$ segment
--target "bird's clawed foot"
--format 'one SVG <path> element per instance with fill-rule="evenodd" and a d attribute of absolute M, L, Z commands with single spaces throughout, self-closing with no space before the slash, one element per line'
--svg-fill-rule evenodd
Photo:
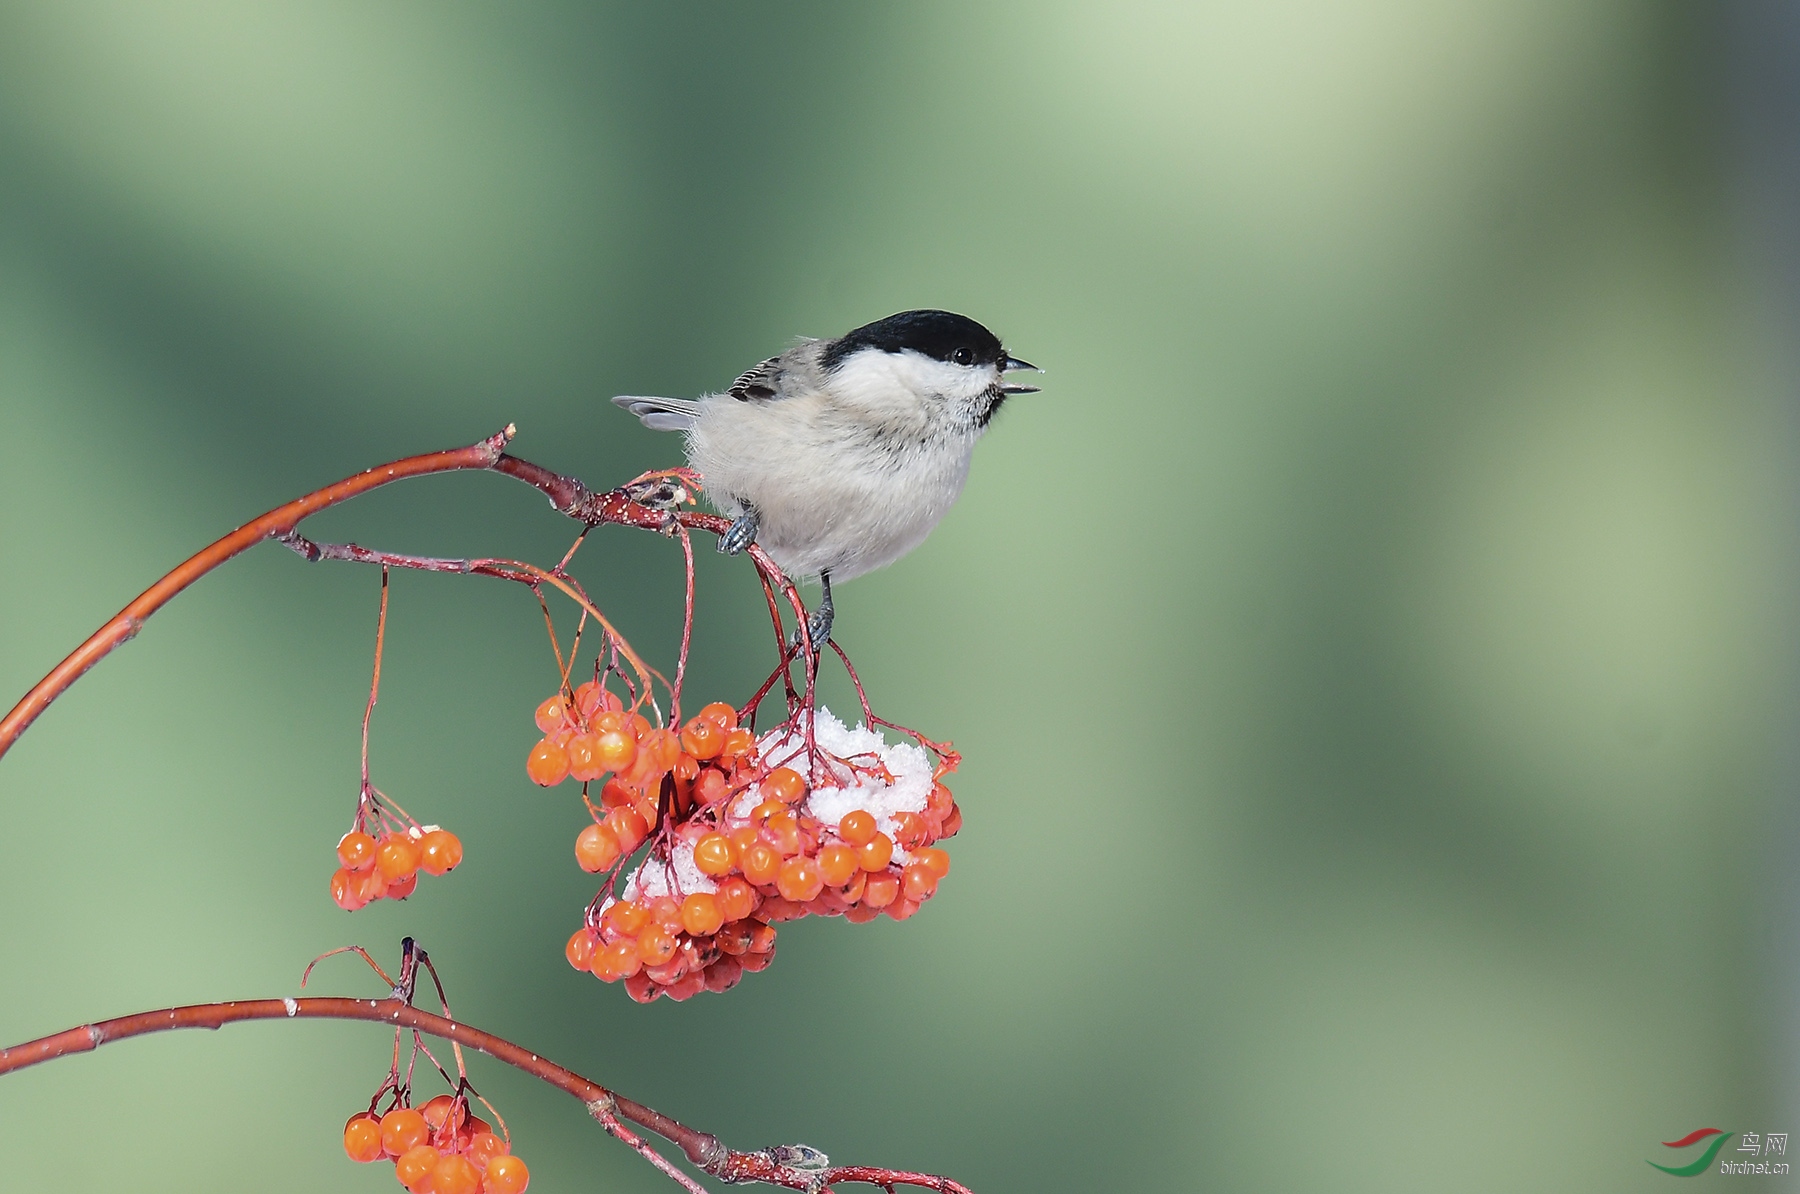
<path fill-rule="evenodd" d="M 807 631 L 814 653 L 820 653 L 830 640 L 834 619 L 834 610 L 829 575 L 828 571 L 821 574 L 822 596 L 818 605 L 811 613 L 807 621 Z M 799 646 L 801 639 L 797 629 L 792 637 L 792 645 Z"/>
<path fill-rule="evenodd" d="M 740 554 L 754 543 L 759 528 L 758 515 L 754 508 L 745 503 L 742 513 L 718 542 L 718 550 L 722 553 L 730 555 Z"/>

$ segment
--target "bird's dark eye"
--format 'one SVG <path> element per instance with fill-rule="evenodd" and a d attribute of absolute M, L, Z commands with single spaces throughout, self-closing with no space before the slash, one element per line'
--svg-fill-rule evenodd
<path fill-rule="evenodd" d="M 955 349 L 952 355 L 952 360 L 959 365 L 969 365 L 973 363 L 974 357 L 973 350 L 965 346 Z"/>

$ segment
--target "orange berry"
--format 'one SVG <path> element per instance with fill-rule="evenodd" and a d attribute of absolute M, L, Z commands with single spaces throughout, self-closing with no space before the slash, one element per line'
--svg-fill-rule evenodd
<path fill-rule="evenodd" d="M 658 966 L 668 962 L 676 955 L 677 943 L 673 934 L 660 924 L 653 923 L 644 928 L 637 937 L 634 951 L 645 966 Z"/>
<path fill-rule="evenodd" d="M 666 729 L 652 729 L 647 721 L 640 716 L 636 716 L 634 724 L 640 727 L 637 732 L 641 749 L 651 751 L 653 765 L 659 772 L 666 772 L 674 768 L 682 751 L 678 735 L 674 731 Z"/>
<path fill-rule="evenodd" d="M 859 865 L 866 871 L 879 871 L 886 868 L 892 856 L 894 845 L 891 839 L 884 833 L 877 832 L 875 836 L 858 849 Z"/>
<path fill-rule="evenodd" d="M 909 900 L 922 900 L 934 893 L 939 881 L 938 876 L 934 874 L 922 864 L 915 862 L 904 867 L 902 873 L 902 895 Z"/>
<path fill-rule="evenodd" d="M 430 1190 L 430 1178 L 440 1158 L 438 1150 L 429 1144 L 422 1143 L 405 1152 L 396 1159 L 395 1177 L 405 1188 L 418 1194 Z"/>
<path fill-rule="evenodd" d="M 917 912 L 920 906 L 920 901 L 907 898 L 903 895 L 885 908 L 886 915 L 896 921 L 902 921 L 909 918 Z"/>
<path fill-rule="evenodd" d="M 453 1154 L 439 1158 L 432 1172 L 430 1187 L 431 1194 L 480 1194 L 482 1183 L 482 1175 L 471 1161 L 461 1155 Z"/>
<path fill-rule="evenodd" d="M 803 903 L 818 895 L 824 883 L 819 864 L 812 859 L 802 856 L 788 859 L 781 867 L 777 879 L 777 886 L 783 898 L 798 903 Z"/>
<path fill-rule="evenodd" d="M 735 956 L 747 952 L 754 937 L 748 922 L 738 920 L 726 923 L 714 937 L 713 942 L 722 953 Z"/>
<path fill-rule="evenodd" d="M 805 794 L 806 788 L 805 782 L 799 773 L 791 768 L 785 766 L 776 768 L 761 781 L 760 790 L 765 799 L 779 801 L 785 804 L 793 804 L 799 802 Z"/>
<path fill-rule="evenodd" d="M 410 1108 L 394 1108 L 381 1117 L 380 1126 L 382 1147 L 388 1155 L 397 1157 L 424 1143 L 428 1135 L 428 1127 L 422 1115 L 417 1111 Z"/>
<path fill-rule="evenodd" d="M 347 1155 L 351 1160 L 361 1163 L 373 1162 L 383 1156 L 380 1123 L 369 1111 L 352 1116 L 347 1122 L 344 1131 L 344 1147 Z"/>
<path fill-rule="evenodd" d="M 729 839 L 720 833 L 709 833 L 695 843 L 693 853 L 696 866 L 705 875 L 717 877 L 729 874 L 736 864 L 736 851 Z"/>
<path fill-rule="evenodd" d="M 741 963 L 735 957 L 721 957 L 709 965 L 704 972 L 705 985 L 707 990 L 721 993 L 730 989 L 742 980 L 743 970 Z"/>
<path fill-rule="evenodd" d="M 571 706 L 580 720 L 589 721 L 599 711 L 602 689 L 596 681 L 586 681 L 574 689 Z"/>
<path fill-rule="evenodd" d="M 867 923 L 879 917 L 881 910 L 863 905 L 858 905 L 846 909 L 843 914 L 845 919 L 851 923 L 858 924 Z"/>
<path fill-rule="evenodd" d="M 714 767 L 706 767 L 701 770 L 693 786 L 693 796 L 699 804 L 707 806 L 716 805 L 725 799 L 729 790 L 729 783 L 724 773 Z"/>
<path fill-rule="evenodd" d="M 703 707 L 697 715 L 697 719 L 702 719 L 712 722 L 722 731 L 729 731 L 737 726 L 738 719 L 735 707 L 726 702 L 714 702 Z"/>
<path fill-rule="evenodd" d="M 356 872 L 364 871 L 375 864 L 375 859 L 377 844 L 374 838 L 366 832 L 353 831 L 343 836 L 337 846 L 337 854 L 341 864 L 346 870 Z"/>
<path fill-rule="evenodd" d="M 681 904 L 681 923 L 686 932 L 695 937 L 705 937 L 716 933 L 725 921 L 716 898 L 713 894 L 696 892 L 685 897 Z"/>
<path fill-rule="evenodd" d="M 669 895 L 654 897 L 648 904 L 652 919 L 675 934 L 681 932 L 681 915 L 679 902 Z"/>
<path fill-rule="evenodd" d="M 628 854 L 636 850 L 650 831 L 645 817 L 632 807 L 622 807 L 615 809 L 607 815 L 605 822 L 620 846 L 621 851 Z"/>
<path fill-rule="evenodd" d="M 751 810 L 750 817 L 752 823 L 759 826 L 765 823 L 771 818 L 785 811 L 787 806 L 776 800 L 766 798 Z"/>
<path fill-rule="evenodd" d="M 418 878 L 417 872 L 413 872 L 400 879 L 388 884 L 381 894 L 381 898 L 400 900 L 409 897 L 416 889 Z M 378 875 L 380 872 L 371 872 Z"/>
<path fill-rule="evenodd" d="M 641 967 L 641 956 L 636 941 L 623 939 L 607 946 L 601 955 L 597 955 L 597 959 L 602 956 L 612 977 L 623 978 L 636 973 Z M 599 968 L 597 964 L 595 973 L 599 973 Z"/>
<path fill-rule="evenodd" d="M 416 872 L 421 860 L 421 850 L 417 840 L 406 834 L 386 834 L 381 840 L 376 853 L 376 868 L 387 883 L 395 883 Z"/>
<path fill-rule="evenodd" d="M 768 966 L 773 959 L 773 949 L 765 952 L 748 952 L 738 956 L 737 959 L 743 971 L 752 973 L 760 971 Z"/>
<path fill-rule="evenodd" d="M 715 893 L 721 913 L 727 921 L 739 920 L 750 915 L 756 908 L 757 895 L 750 883 L 743 878 L 733 876 L 722 881 Z"/>
<path fill-rule="evenodd" d="M 701 765 L 699 760 L 690 753 L 683 751 L 678 756 L 672 771 L 678 782 L 689 783 L 697 776 Z"/>
<path fill-rule="evenodd" d="M 721 754 L 725 756 L 738 757 L 748 754 L 755 745 L 755 734 L 747 728 L 740 726 L 727 730 L 724 744 Z"/>
<path fill-rule="evenodd" d="M 860 872 L 857 853 L 851 847 L 840 845 L 829 845 L 820 850 L 818 856 L 818 864 L 825 886 L 834 888 L 842 887 Z"/>
<path fill-rule="evenodd" d="M 420 858 L 419 869 L 433 876 L 441 876 L 459 865 L 463 857 L 463 848 L 459 838 L 449 831 L 438 829 L 426 833 L 420 841 Z"/>
<path fill-rule="evenodd" d="M 894 838 L 897 844 L 906 849 L 912 850 L 928 844 L 932 839 L 927 822 L 921 815 L 908 811 L 902 811 L 894 815 L 895 827 Z"/>
<path fill-rule="evenodd" d="M 876 874 L 871 874 L 867 880 L 860 903 L 868 908 L 881 909 L 893 903 L 900 893 L 900 880 L 898 876 L 885 872 Z"/>
<path fill-rule="evenodd" d="M 862 846 L 872 839 L 878 831 L 876 818 L 865 810 L 855 810 L 845 815 L 838 824 L 838 832 L 843 841 L 853 847 Z"/>
<path fill-rule="evenodd" d="M 649 1004 L 661 995 L 661 988 L 642 971 L 628 979 L 624 983 L 625 990 L 629 997 L 639 1004 Z"/>
<path fill-rule="evenodd" d="M 796 818 L 791 810 L 785 810 L 782 814 L 770 818 L 765 824 L 761 832 L 764 839 L 786 858 L 802 852 L 803 843 Z"/>
<path fill-rule="evenodd" d="M 729 831 L 726 835 L 739 855 L 752 843 L 760 839 L 756 826 L 739 826 Z"/>
<path fill-rule="evenodd" d="M 561 695 L 546 698 L 536 709 L 534 719 L 539 729 L 547 735 L 562 727 L 566 721 L 567 707 Z"/>
<path fill-rule="evenodd" d="M 440 1094 L 419 1108 L 433 1136 L 446 1135 L 445 1126 L 449 1122 L 448 1134 L 453 1135 L 459 1130 L 468 1117 L 466 1104 L 459 1108 L 453 1095 Z"/>
<path fill-rule="evenodd" d="M 945 850 L 934 848 L 925 848 L 916 852 L 914 856 L 916 862 L 937 878 L 941 879 L 949 873 L 951 865 L 950 857 Z"/>
<path fill-rule="evenodd" d="M 928 797 L 925 815 L 930 819 L 941 823 L 949 814 L 955 803 L 950 790 L 940 782 L 935 782 Z"/>
<path fill-rule="evenodd" d="M 618 900 L 607 907 L 602 919 L 608 929 L 616 934 L 635 938 L 649 919 L 648 910 L 642 905 L 630 900 Z"/>
<path fill-rule="evenodd" d="M 569 776 L 580 782 L 588 782 L 598 779 L 610 769 L 597 758 L 596 749 L 599 740 L 596 735 L 588 733 L 574 735 L 566 745 L 569 764 Z"/>
<path fill-rule="evenodd" d="M 629 785 L 616 777 L 607 781 L 600 791 L 601 804 L 608 809 L 632 804 L 636 800 L 638 793 Z"/>
<path fill-rule="evenodd" d="M 757 840 L 741 852 L 739 864 L 746 879 L 755 884 L 766 884 L 774 880 L 781 866 L 781 856 L 771 845 Z"/>
<path fill-rule="evenodd" d="M 467 1146 L 466 1154 L 472 1163 L 479 1169 L 486 1169 L 493 1159 L 508 1154 L 509 1147 L 506 1141 L 489 1130 L 481 1130 L 472 1135 Z"/>
<path fill-rule="evenodd" d="M 688 722 L 681 732 L 681 743 L 685 751 L 697 760 L 711 759 L 719 755 L 724 745 L 725 729 L 712 721 L 697 717 Z"/>
<path fill-rule="evenodd" d="M 620 771 L 627 769 L 636 761 L 639 751 L 639 743 L 633 735 L 623 729 L 610 729 L 598 735 L 596 747 L 596 756 L 604 765 L 605 769 Z"/>
<path fill-rule="evenodd" d="M 944 819 L 940 838 L 949 838 L 955 836 L 962 826 L 962 814 L 959 806 L 952 805 L 949 815 Z"/>
<path fill-rule="evenodd" d="M 567 749 L 548 738 L 540 740 L 532 749 L 527 760 L 526 767 L 529 778 L 540 786 L 552 786 L 562 781 L 569 772 L 569 758 Z"/>
<path fill-rule="evenodd" d="M 571 966 L 580 971 L 590 970 L 594 954 L 602 946 L 599 937 L 592 929 L 585 926 L 570 937 L 565 947 L 565 955 Z"/>
<path fill-rule="evenodd" d="M 519 1158 L 510 1154 L 493 1158 L 489 1163 L 482 1194 L 524 1194 L 529 1181 L 529 1172 L 524 1162 Z"/>
<path fill-rule="evenodd" d="M 329 888 L 333 901 L 346 911 L 357 911 L 369 902 L 360 893 L 360 876 L 339 867 L 332 875 Z"/>
<path fill-rule="evenodd" d="M 621 844 L 610 826 L 610 815 L 607 824 L 592 823 L 581 830 L 575 844 L 575 856 L 579 866 L 584 872 L 595 873 L 604 871 L 615 865 L 623 853 Z"/>
<path fill-rule="evenodd" d="M 357 899 L 364 905 L 378 899 L 384 898 L 390 885 L 377 868 L 372 868 L 366 871 L 349 875 Z"/>
<path fill-rule="evenodd" d="M 865 890 L 869 873 L 858 869 L 850 881 L 842 889 L 842 898 L 847 903 L 853 904 L 860 901 Z"/>

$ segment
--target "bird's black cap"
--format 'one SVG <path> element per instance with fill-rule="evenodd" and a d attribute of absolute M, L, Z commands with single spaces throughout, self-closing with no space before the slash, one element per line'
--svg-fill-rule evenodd
<path fill-rule="evenodd" d="M 1006 358 L 1000 341 L 988 329 L 968 317 L 948 311 L 925 309 L 902 312 L 853 330 L 826 347 L 822 360 L 825 369 L 832 370 L 853 353 L 868 348 L 889 352 L 912 350 L 937 360 L 962 364 L 998 364 Z"/>

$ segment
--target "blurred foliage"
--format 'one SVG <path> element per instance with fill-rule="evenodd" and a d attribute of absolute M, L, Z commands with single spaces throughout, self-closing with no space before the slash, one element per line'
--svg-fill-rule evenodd
<path fill-rule="evenodd" d="M 965 310 L 1048 370 L 1045 392 L 1004 412 L 958 508 L 922 550 L 839 593 L 839 629 L 882 710 L 964 749 L 956 871 L 926 913 L 904 924 L 805 923 L 783 931 L 779 963 L 726 997 L 642 1008 L 566 967 L 559 950 L 592 886 L 569 859 L 579 803 L 529 786 L 521 764 L 555 671 L 530 594 L 492 581 L 397 575 L 373 755 L 378 784 L 467 842 L 465 867 L 410 900 L 345 917 L 325 897 L 333 844 L 351 815 L 377 576 L 263 547 L 187 592 L 44 717 L 0 766 L 5 816 L 0 1038 L 169 1003 L 294 992 L 303 962 L 333 945 L 420 936 L 448 975 L 457 1012 L 744 1147 L 800 1138 L 841 1158 L 950 1173 L 977 1189 L 1642 1189 L 1654 1143 L 1697 1127 L 1792 1131 L 1794 977 L 1795 457 L 1786 321 L 1745 266 L 1765 253 L 1734 204 L 1725 7 L 1524 3 L 955 4 L 0 4 L 0 688 L 15 694 L 179 558 L 265 508 L 364 466 L 520 425 L 519 453 L 604 485 L 678 456 L 607 403 L 610 394 L 714 389 L 797 333 L 825 335 L 912 305 Z M 395 1189 L 339 1156 L 336 1132 L 381 1076 L 384 1040 L 368 1027 L 314 1024 L 145 1040 L 0 1080 L 9 1188 L 199 1190 Z M 533 492 L 498 477 L 450 476 L 385 490 L 307 524 L 310 533 L 406 551 L 555 560 L 572 535 Z M 542 1190 L 669 1188 L 561 1096 L 476 1060 Z M 642 650 L 670 662 L 680 555 L 655 537 L 608 529 L 584 547 L 576 570 Z M 703 558 L 696 696 L 743 698 L 768 662 L 760 599 L 746 566 Z M 380 992 L 344 959 L 315 980 L 326 992 Z"/>

